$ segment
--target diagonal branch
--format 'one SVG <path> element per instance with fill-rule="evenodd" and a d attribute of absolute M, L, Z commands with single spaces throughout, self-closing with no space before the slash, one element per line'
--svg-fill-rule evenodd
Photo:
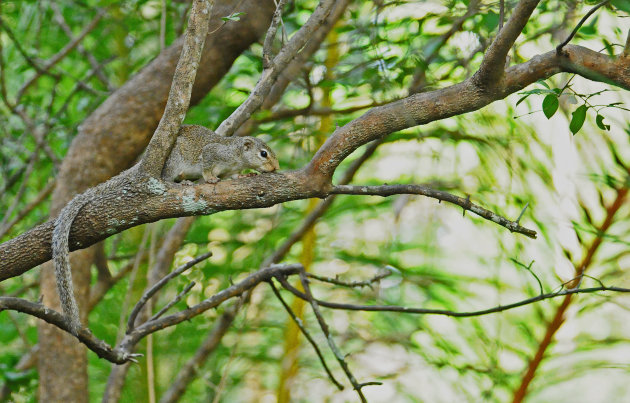
<path fill-rule="evenodd" d="M 207 252 L 180 266 L 171 272 L 145 291 L 130 313 L 127 325 L 127 334 L 134 329 L 136 318 L 149 299 L 169 282 L 169 281 L 178 276 L 198 263 L 208 259 L 212 254 L 211 252 Z"/>
<path fill-rule="evenodd" d="M 100 8 L 96 15 L 92 20 L 81 32 L 78 36 L 74 38 L 56 54 L 51 58 L 28 80 L 24 83 L 17 93 L 16 100 L 16 104 L 19 104 L 22 97 L 26 90 L 38 80 L 44 73 L 48 71 L 61 60 L 85 38 L 85 36 L 95 29 L 98 23 L 105 14 L 105 10 Z"/>
<path fill-rule="evenodd" d="M 302 286 L 305 291 L 306 301 L 310 304 L 319 324 L 321 329 L 325 336 L 330 348 L 334 355 L 362 402 L 367 402 L 367 401 L 361 390 L 363 385 L 359 384 L 354 375 L 350 370 L 344 356 L 335 343 L 330 332 L 327 324 L 319 308 L 318 303 L 312 295 L 305 270 L 302 268 L 299 272 L 299 274 Z"/>
<path fill-rule="evenodd" d="M 216 129 L 216 133 L 222 136 L 231 136 L 251 115 L 255 111 L 261 106 L 265 98 L 280 74 L 307 42 L 312 34 L 318 27 L 324 23 L 325 19 L 330 12 L 335 3 L 335 0 L 321 0 L 307 21 L 292 37 L 263 71 L 259 80 L 255 87 L 246 101 L 241 104 L 230 116 L 222 122 L 220 126 Z M 274 24 L 272 24 L 269 31 L 273 34 L 274 28 Z"/>
<path fill-rule="evenodd" d="M 165 162 L 175 142 L 180 125 L 184 119 L 190 103 L 192 90 L 205 41 L 209 29 L 210 13 L 214 0 L 194 0 L 190 14 L 189 20 L 181 55 L 177 64 L 164 113 L 140 163 L 139 169 L 152 177 L 160 177 Z"/>
<path fill-rule="evenodd" d="M 488 48 L 481 65 L 474 78 L 478 85 L 482 88 L 492 86 L 500 82 L 503 75 L 507 56 L 510 49 L 523 30 L 530 17 L 540 0 L 521 0 L 516 6 L 511 16 L 505 25 L 498 33 L 495 39 Z"/>
<path fill-rule="evenodd" d="M 517 91 L 538 80 L 547 78 L 563 71 L 574 72 L 593 80 L 609 82 L 622 88 L 630 89 L 630 58 L 620 57 L 612 58 L 579 46 L 568 45 L 560 58 L 552 51 L 535 57 L 529 61 L 509 68 L 499 89 L 491 93 L 480 90 L 470 79 L 450 87 L 411 96 L 371 110 L 342 127 L 337 128 L 315 155 L 308 165 L 297 171 L 264 174 L 253 177 L 196 186 L 186 186 L 154 180 L 137 181 L 122 174 L 112 186 L 94 193 L 94 199 L 84 206 L 74 222 L 70 236 L 70 250 L 86 247 L 113 234 L 140 224 L 165 218 L 209 214 L 224 210 L 265 207 L 292 200 L 328 196 L 332 187 L 330 181 L 338 165 L 361 145 L 384 137 L 396 131 L 476 110 Z M 51 254 L 50 245 L 53 222 L 49 221 L 0 245 L 0 280 L 20 275 L 33 267 L 50 259 Z"/>
<path fill-rule="evenodd" d="M 268 281 L 276 298 L 280 301 L 282 305 L 296 325 L 300 330 L 307 340 L 312 346 L 330 380 L 331 380 L 339 390 L 343 390 L 344 388 L 336 379 L 330 370 L 321 351 L 313 338 L 303 324 L 302 320 L 296 316 L 295 312 L 291 308 L 282 297 L 278 290 L 272 281 Z"/>
<path fill-rule="evenodd" d="M 423 185 L 398 185 L 364 186 L 336 185 L 331 191 L 331 194 L 368 195 L 385 197 L 397 194 L 411 194 L 422 195 L 455 204 L 461 207 L 466 211 L 470 211 L 485 219 L 489 220 L 506 228 L 513 232 L 517 232 L 532 238 L 536 238 L 536 231 L 519 226 L 518 221 L 511 221 L 493 212 L 483 208 L 471 202 L 469 198 L 463 198 L 444 191 L 437 190 Z"/>

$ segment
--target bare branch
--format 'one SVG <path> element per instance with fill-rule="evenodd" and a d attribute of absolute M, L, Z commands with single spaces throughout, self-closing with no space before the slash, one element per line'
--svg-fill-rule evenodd
<path fill-rule="evenodd" d="M 78 52 L 82 54 L 87 60 L 92 68 L 94 74 L 106 87 L 108 91 L 112 91 L 116 88 L 111 83 L 103 71 L 102 66 L 94 56 L 94 55 L 85 49 L 80 42 L 77 46 Z M 69 38 L 72 38 L 72 29 L 68 25 L 58 4 L 51 1 L 50 6 L 55 14 L 55 19 Z"/>
<path fill-rule="evenodd" d="M 5 310 L 13 310 L 31 315 L 70 333 L 70 328 L 65 319 L 64 315 L 39 303 L 34 303 L 23 299 L 11 297 L 0 297 L 0 311 Z M 123 363 L 135 357 L 123 351 L 113 348 L 103 341 L 97 338 L 86 328 L 82 328 L 79 332 L 77 338 L 88 348 L 94 352 L 100 357 L 116 363 Z"/>
<path fill-rule="evenodd" d="M 540 0 L 521 0 L 514 9 L 509 19 L 505 25 L 498 33 L 494 41 L 490 44 L 479 69 L 475 75 L 474 79 L 482 89 L 489 86 L 493 86 L 500 82 L 503 75 L 506 58 L 510 49 L 522 31 L 530 17 Z"/>
<path fill-rule="evenodd" d="M 512 232 L 516 232 L 532 238 L 536 238 L 536 231 L 525 228 L 519 225 L 517 221 L 512 221 L 470 202 L 469 198 L 463 198 L 450 193 L 434 189 L 421 185 L 393 185 L 371 186 L 360 186 L 338 185 L 331 190 L 332 194 L 372 195 L 385 197 L 397 194 L 415 194 L 429 197 L 455 204 L 461 207 L 466 211 L 470 211 L 485 219 L 489 220 L 506 228 Z"/>
<path fill-rule="evenodd" d="M 331 309 L 374 312 L 395 312 L 413 314 L 427 314 L 457 317 L 473 317 L 486 315 L 505 311 L 541 301 L 558 297 L 576 294 L 586 294 L 600 292 L 604 291 L 609 292 L 630 293 L 630 288 L 598 286 L 598 287 L 567 289 L 563 289 L 557 292 L 542 294 L 510 304 L 498 306 L 482 310 L 462 312 L 439 309 L 416 308 L 392 305 L 364 305 L 330 302 L 317 299 L 314 301 L 319 305 Z M 309 301 L 309 296 L 295 288 L 288 282 L 286 278 L 276 277 L 283 287 L 299 298 Z"/>
<path fill-rule="evenodd" d="M 209 28 L 210 13 L 214 0 L 193 0 L 193 3 L 181 55 L 178 61 L 164 113 L 139 165 L 139 170 L 153 177 L 160 177 L 163 166 L 175 142 L 179 128 L 187 112 L 191 97 L 192 90 L 205 41 Z"/>
<path fill-rule="evenodd" d="M 281 303 L 291 318 L 311 345 L 315 351 L 323 367 L 329 378 L 333 383 L 339 390 L 343 390 L 344 388 L 336 379 L 330 370 L 328 366 L 322 353 L 317 344 L 303 324 L 301 319 L 297 317 L 291 308 L 284 300 L 279 292 L 273 283 L 273 281 L 269 281 L 270 286 L 272 290 L 277 298 Z"/>
<path fill-rule="evenodd" d="M 193 288 L 196 283 L 194 281 L 190 283 L 167 304 L 148 320 L 155 320 L 161 317 L 165 313 L 173 306 L 182 299 L 184 295 L 188 293 Z"/>
<path fill-rule="evenodd" d="M 17 93 L 16 100 L 16 104 L 19 103 L 25 91 L 41 77 L 44 72 L 49 70 L 60 61 L 85 38 L 85 36 L 95 29 L 101 19 L 105 14 L 105 9 L 99 9 L 96 15 L 84 29 L 80 32 L 78 36 L 74 38 L 56 54 L 47 61 L 29 80 L 24 83 Z"/>
<path fill-rule="evenodd" d="M 277 2 L 276 9 L 273 16 L 272 21 L 266 35 L 263 46 L 263 69 L 269 68 L 272 62 L 273 54 L 273 41 L 275 38 L 277 30 L 282 18 L 282 11 L 288 0 L 281 0 Z"/>
<path fill-rule="evenodd" d="M 136 328 L 126 335 L 118 347 L 126 351 L 130 351 L 136 343 L 147 335 L 190 319 L 210 309 L 217 307 L 227 300 L 241 295 L 247 291 L 252 289 L 262 282 L 269 281 L 272 277 L 295 274 L 299 271 L 302 266 L 297 264 L 291 265 L 274 265 L 257 271 L 253 273 L 240 282 L 219 292 L 211 297 L 189 308 L 159 319 L 146 322 Z"/>
<path fill-rule="evenodd" d="M 212 254 L 211 252 L 207 252 L 180 266 L 164 277 L 145 291 L 130 313 L 127 324 L 127 333 L 130 333 L 134 329 L 136 317 L 146 303 L 153 295 L 167 284 L 171 280 L 198 263 L 208 259 Z"/>
<path fill-rule="evenodd" d="M 307 21 L 292 37 L 290 41 L 286 43 L 273 60 L 268 68 L 264 69 L 258 82 L 246 101 L 241 104 L 230 116 L 222 122 L 220 126 L 216 129 L 216 133 L 223 136 L 229 136 L 233 134 L 239 126 L 249 118 L 253 112 L 259 108 L 279 75 L 300 50 L 307 42 L 310 36 L 319 26 L 323 24 L 324 20 L 331 10 L 336 1 L 333 0 L 321 0 Z"/>
<path fill-rule="evenodd" d="M 35 197 L 35 198 L 22 209 L 18 213 L 13 219 L 5 223 L 3 219 L 3 225 L 0 225 L 0 239 L 9 232 L 14 225 L 21 221 L 25 217 L 36 207 L 42 203 L 50 194 L 54 188 L 56 183 L 56 180 L 50 180 L 46 185 Z"/>
<path fill-rule="evenodd" d="M 573 30 L 565 40 L 560 44 L 556 48 L 556 54 L 561 55 L 563 47 L 567 45 L 590 16 L 598 9 L 604 5 L 610 2 L 610 0 L 604 0 L 595 6 L 584 15 Z"/>
<path fill-rule="evenodd" d="M 305 274 L 305 270 L 302 268 L 299 272 L 299 274 L 302 286 L 305 291 L 306 301 L 310 304 L 313 311 L 329 345 L 330 348 L 344 372 L 358 394 L 362 402 L 367 402 L 367 401 L 361 390 L 362 386 L 358 382 L 346 363 L 344 356 L 336 345 L 329 330 L 328 325 L 322 315 L 317 302 L 311 292 L 308 280 Z"/>
<path fill-rule="evenodd" d="M 319 281 L 336 285 L 351 288 L 366 287 L 366 286 L 371 288 L 374 283 L 376 283 L 392 274 L 391 270 L 388 269 L 367 280 L 347 282 L 339 280 L 338 278 L 334 278 L 321 276 L 308 272 L 306 273 L 307 277 L 315 279 Z"/>

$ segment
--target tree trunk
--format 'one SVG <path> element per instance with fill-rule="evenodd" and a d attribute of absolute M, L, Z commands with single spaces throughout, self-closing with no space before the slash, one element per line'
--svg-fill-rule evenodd
<path fill-rule="evenodd" d="M 179 38 L 147 66 L 115 92 L 84 121 L 68 152 L 60 169 L 51 209 L 51 216 L 57 215 L 63 206 L 75 195 L 106 180 L 132 165 L 147 144 L 161 117 L 168 95 L 172 78 L 181 50 L 183 38 Z M 262 1 L 217 1 L 212 12 L 211 32 L 207 39 L 194 88 L 192 102 L 196 103 L 218 82 L 229 69 L 236 58 L 265 32 L 275 8 L 272 0 Z M 87 361 L 84 347 L 72 337 L 40 322 L 39 330 L 40 352 L 39 357 L 40 401 L 51 401 L 86 402 L 88 398 L 87 389 Z M 84 316 L 88 300 L 89 292 L 90 268 L 95 254 L 89 249 L 73 253 L 71 261 L 77 302 Z M 42 266 L 41 289 L 46 304 L 59 310 L 54 274 L 51 263 Z M 240 21 L 231 21 L 223 25 L 221 18 L 234 12 L 238 4 L 238 12 L 245 12 Z"/>

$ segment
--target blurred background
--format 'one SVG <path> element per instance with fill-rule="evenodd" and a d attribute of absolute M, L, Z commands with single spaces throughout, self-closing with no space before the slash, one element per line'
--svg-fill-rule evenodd
<path fill-rule="evenodd" d="M 558 290 L 584 270 L 581 287 L 613 286 L 629 287 L 630 245 L 630 133 L 627 90 L 568 74 L 558 74 L 477 111 L 391 134 L 380 144 L 361 147 L 337 169 L 335 183 L 369 149 L 373 153 L 359 168 L 351 184 L 424 184 L 462 196 L 506 218 L 519 221 L 539 234 L 536 240 L 514 233 L 452 205 L 424 197 L 404 195 L 390 197 L 338 196 L 308 233 L 289 250 L 282 263 L 302 262 L 310 272 L 350 282 L 368 280 L 388 269 L 392 275 L 365 287 L 344 287 L 313 281 L 313 292 L 321 300 L 369 305 L 390 305 L 468 312 L 504 305 Z M 625 293 L 599 292 L 549 299 L 498 313 L 468 317 L 323 309 L 333 336 L 359 382 L 383 382 L 363 389 L 370 402 L 485 402 L 530 401 L 614 402 L 630 395 L 630 298 Z M 52 190 L 63 159 L 82 122 L 115 91 L 181 35 L 191 3 L 183 1 L 40 1 L 0 2 L 0 25 L 2 100 L 0 110 L 0 241 L 8 240 L 49 219 Z M 371 108 L 416 93 L 447 87 L 474 74 L 501 21 L 499 1 L 362 1 L 349 3 L 323 42 L 303 64 L 277 102 L 264 108 L 241 130 L 264 140 L 276 151 L 282 171 L 303 167 L 337 126 L 343 126 Z M 120 401 L 152 401 L 164 396 L 186 363 L 197 354 L 227 309 L 235 311 L 233 321 L 202 361 L 180 401 L 265 402 L 357 401 L 330 352 L 309 307 L 282 293 L 317 341 L 334 373 L 347 387 L 341 392 L 330 382 L 311 346 L 305 341 L 267 285 L 259 285 L 242 307 L 235 301 L 156 334 L 138 347 L 147 358 L 128 368 Z M 264 209 L 223 212 L 195 219 L 172 263 L 177 266 L 208 250 L 214 255 L 171 283 L 155 303 L 159 310 L 193 280 L 196 284 L 175 309 L 193 305 L 251 274 L 301 225 L 320 200 L 299 200 Z M 122 333 L 128 312 L 143 291 L 162 242 L 175 220 L 163 220 L 114 235 L 103 243 L 108 267 L 116 280 L 88 314 L 91 331 L 113 345 Z M 7 311 L 0 315 L 0 372 L 4 399 L 19 402 L 36 401 L 39 375 L 31 359 L 38 345 L 36 318 Z M 185 122 L 215 128 L 246 99 L 261 74 L 262 39 L 246 49 L 214 88 L 190 109 Z M 560 44 L 593 3 L 553 0 L 541 3 L 510 53 L 510 64 L 521 63 Z M 581 28 L 572 42 L 609 55 L 621 53 L 626 42 L 628 9 L 615 5 L 602 7 Z M 317 1 L 295 1 L 286 8 L 277 47 L 308 19 Z M 112 365 L 88 352 L 89 401 L 101 401 Z M 1 283 L 2 293 L 37 301 L 39 269 Z M 43 73 L 37 72 L 82 34 L 81 41 Z M 224 16 L 226 23 L 238 23 L 241 4 L 233 2 L 234 14 Z M 83 33 L 100 9 L 104 12 L 94 27 Z M 505 0 L 508 16 L 516 1 Z"/>

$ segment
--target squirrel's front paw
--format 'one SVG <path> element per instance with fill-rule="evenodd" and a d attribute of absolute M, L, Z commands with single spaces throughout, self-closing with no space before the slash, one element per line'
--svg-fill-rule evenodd
<path fill-rule="evenodd" d="M 204 179 L 206 183 L 215 184 L 219 182 L 221 180 L 217 177 L 211 177 L 205 178 L 204 176 Z"/>

